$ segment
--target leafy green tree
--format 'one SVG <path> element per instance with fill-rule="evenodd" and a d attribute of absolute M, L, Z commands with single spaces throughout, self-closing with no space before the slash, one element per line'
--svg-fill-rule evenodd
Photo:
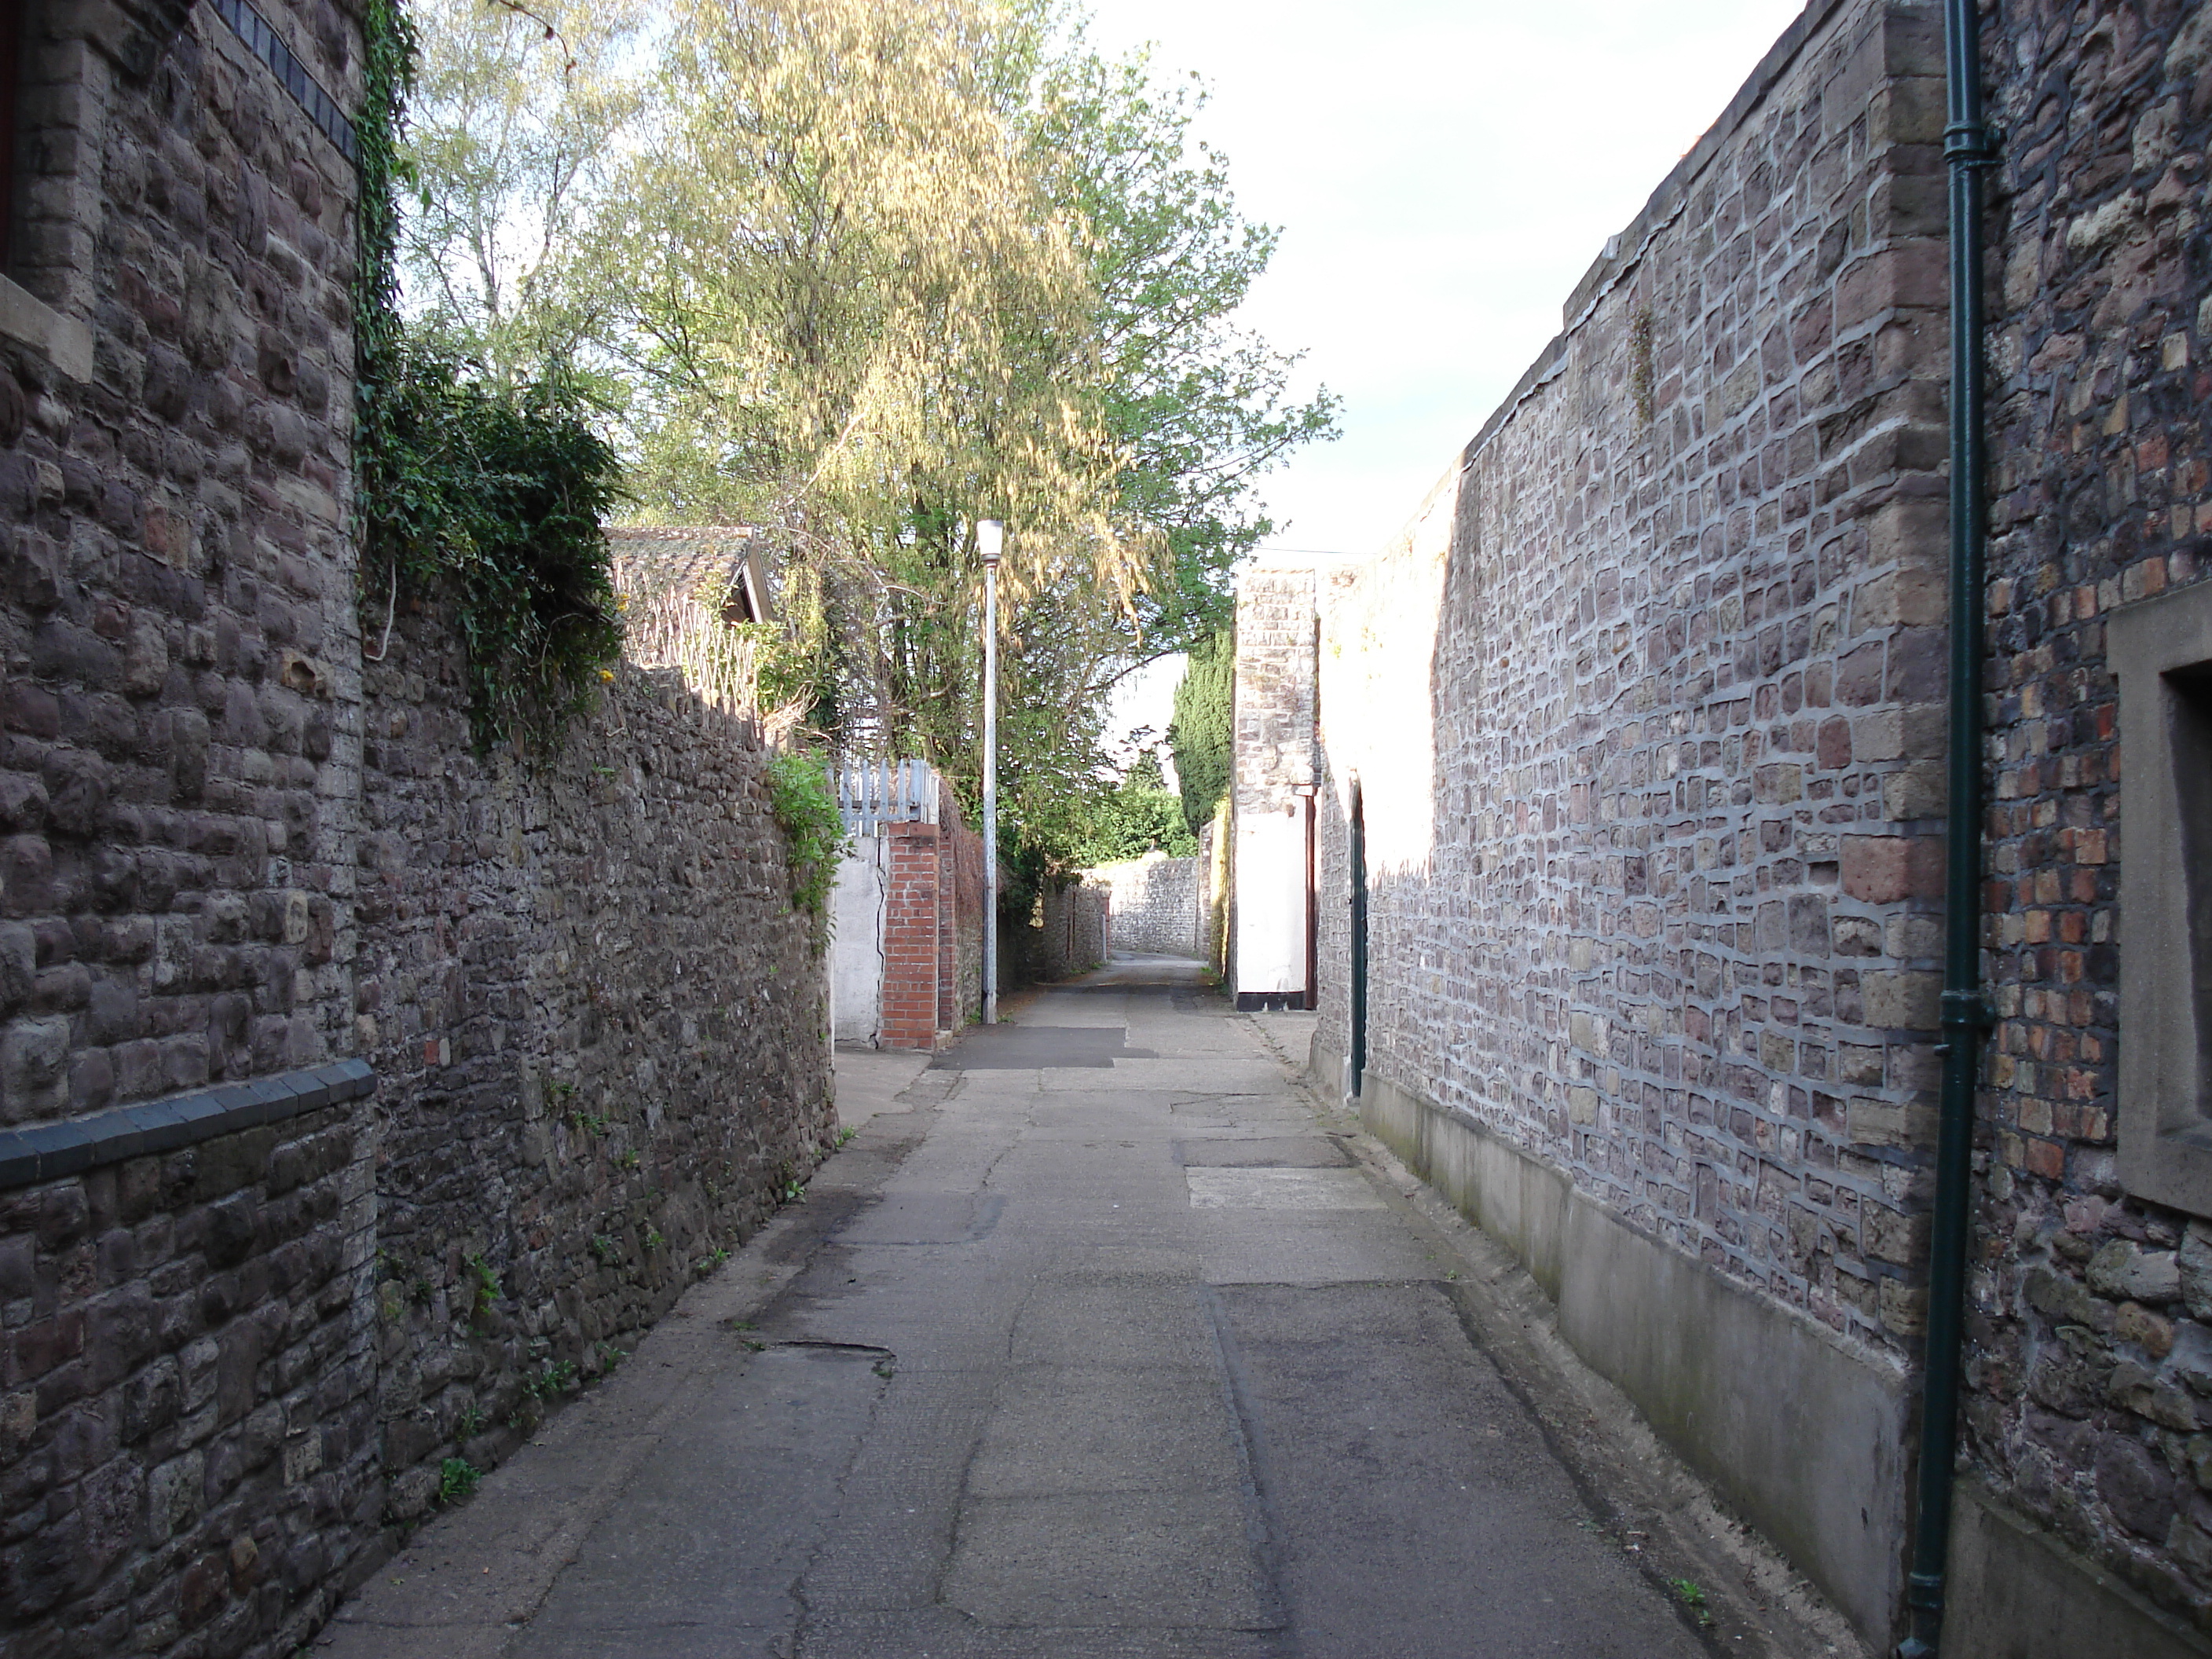
<path fill-rule="evenodd" d="M 1083 867 L 1135 859 L 1156 850 L 1171 856 L 1188 856 L 1197 852 L 1197 842 L 1186 823 L 1179 796 L 1165 788 L 1162 769 L 1156 756 L 1149 750 L 1137 757 L 1116 787 L 1093 796 L 1084 827 L 1073 849 L 1075 861 Z"/>
<path fill-rule="evenodd" d="M 1156 531 L 1166 540 L 1156 580 L 1137 599 L 1135 653 L 1146 658 L 1183 649 L 1231 620 L 1233 563 L 1276 529 L 1259 503 L 1258 478 L 1299 446 L 1336 437 L 1337 400 L 1324 389 L 1301 403 L 1288 392 L 1296 356 L 1276 351 L 1232 319 L 1278 248 L 1280 228 L 1243 219 L 1229 185 L 1226 157 L 1190 134 L 1207 95 L 1199 78 L 1163 79 L 1146 51 L 1113 60 L 1089 50 L 1080 33 L 1042 64 L 1028 127 L 1031 145 L 1056 204 L 1073 219 L 1097 296 L 1096 322 L 1107 393 L 1106 418 L 1123 459 L 1115 480 L 1119 517 Z"/>
<path fill-rule="evenodd" d="M 601 231 L 612 201 L 623 132 L 635 125 L 642 106 L 641 0 L 412 0 L 422 46 L 411 98 L 404 219 L 397 252 L 406 307 L 416 331 L 447 355 L 473 361 L 495 379 L 512 383 L 556 367 L 573 385 L 617 324 L 621 295 L 607 277 Z M 603 403 L 621 399 L 600 376 L 592 389 Z"/>
<path fill-rule="evenodd" d="M 1334 435 L 1334 400 L 1287 392 L 1292 362 L 1232 323 L 1279 236 L 1237 213 L 1222 157 L 1191 140 L 1203 89 L 1097 53 L 1042 0 L 678 0 L 665 8 L 532 0 L 552 35 L 506 0 L 422 0 L 434 27 L 411 155 L 416 185 L 407 244 L 409 302 L 448 349 L 517 382 L 546 362 L 601 406 L 642 514 L 665 522 L 753 522 L 775 536 L 789 640 L 759 673 L 792 720 L 836 745 L 924 755 L 976 804 L 983 582 L 971 525 L 994 516 L 1010 526 L 1001 591 L 1003 841 L 1042 873 L 1087 862 L 1099 823 L 1129 807 L 1103 763 L 1100 703 L 1132 665 L 1202 640 L 1228 619 L 1231 566 L 1271 530 L 1255 481 L 1296 446 Z"/>
<path fill-rule="evenodd" d="M 514 735 L 551 742 L 597 691 L 602 665 L 617 653 L 621 638 L 601 520 L 617 495 L 618 460 L 586 421 L 572 386 L 559 374 L 490 382 L 408 325 L 400 308 L 401 187 L 410 171 L 401 145 L 418 64 L 418 38 L 398 0 L 368 0 L 363 7 L 363 94 L 356 114 L 361 171 L 353 319 L 356 350 L 355 501 L 363 549 L 365 621 L 383 613 L 375 657 L 387 650 L 401 588 L 450 604 L 467 651 L 473 732 L 485 747 Z"/>

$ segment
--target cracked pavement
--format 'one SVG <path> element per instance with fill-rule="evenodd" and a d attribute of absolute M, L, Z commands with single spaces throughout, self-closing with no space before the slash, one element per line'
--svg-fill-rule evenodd
<path fill-rule="evenodd" d="M 809 1191 L 658 1326 L 621 1372 L 561 1413 L 463 1504 L 421 1531 L 342 1610 L 317 1646 L 338 1659 L 428 1654 L 550 1659 L 871 1656 L 1438 1656 L 1654 1659 L 1775 1649 L 1717 1588 L 1704 1615 L 1674 1595 L 1589 1462 L 1571 1467 L 1541 1403 L 1489 1353 L 1468 1301 L 1471 1258 L 1391 1180 L 1351 1122 L 1296 1086 L 1285 1052 L 1302 1049 L 1310 1019 L 1237 1014 L 1183 962 L 1137 957 L 1022 1000 L 1013 1019 L 935 1057 L 840 1055 L 840 1097 L 870 1114 Z"/>

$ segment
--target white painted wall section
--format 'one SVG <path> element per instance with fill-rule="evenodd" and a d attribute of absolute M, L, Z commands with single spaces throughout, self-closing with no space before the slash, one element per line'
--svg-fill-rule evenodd
<path fill-rule="evenodd" d="M 1307 839 L 1303 803 L 1293 802 L 1291 810 L 1240 814 L 1236 827 L 1236 991 L 1240 994 L 1304 994 L 1308 982 L 1306 875 Z"/>
<path fill-rule="evenodd" d="M 886 844 L 881 836 L 863 836 L 854 839 L 851 851 L 839 863 L 832 899 L 832 996 L 834 1037 L 838 1042 L 874 1046 L 879 1036 L 887 883 Z"/>

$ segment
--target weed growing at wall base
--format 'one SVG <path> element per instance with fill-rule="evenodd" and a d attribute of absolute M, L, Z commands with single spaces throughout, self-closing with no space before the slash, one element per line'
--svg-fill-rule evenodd
<path fill-rule="evenodd" d="M 472 1495 L 482 1478 L 482 1473 L 466 1459 L 456 1456 L 445 1459 L 441 1463 L 438 1496 L 441 1503 L 453 1503 Z"/>

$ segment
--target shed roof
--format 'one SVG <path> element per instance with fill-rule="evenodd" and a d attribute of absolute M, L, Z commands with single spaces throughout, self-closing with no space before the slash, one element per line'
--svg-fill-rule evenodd
<path fill-rule="evenodd" d="M 773 621 L 775 611 L 768 578 L 762 532 L 756 526 L 616 526 L 606 528 L 617 591 L 635 602 L 681 594 L 716 609 L 724 620 L 735 623 Z"/>

